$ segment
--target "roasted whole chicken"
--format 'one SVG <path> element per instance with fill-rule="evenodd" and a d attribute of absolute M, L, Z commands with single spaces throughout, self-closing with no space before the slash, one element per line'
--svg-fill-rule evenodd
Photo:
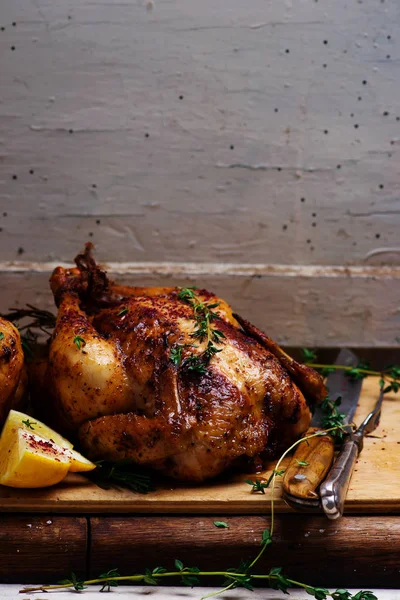
<path fill-rule="evenodd" d="M 0 430 L 4 422 L 10 409 L 20 409 L 24 402 L 26 396 L 27 384 L 27 373 L 24 362 L 24 354 L 18 329 L 10 322 L 0 316 Z"/>
<path fill-rule="evenodd" d="M 46 398 L 43 410 L 63 434 L 78 436 L 84 452 L 93 460 L 119 461 L 128 459 L 143 465 L 147 465 L 179 480 L 199 482 L 211 478 L 244 459 L 249 459 L 258 464 L 295 440 L 307 429 L 311 416 L 309 404 L 320 402 L 326 395 L 326 389 L 319 374 L 289 357 L 269 338 L 249 323 L 233 313 L 228 304 L 205 289 L 124 287 L 111 282 L 92 257 L 92 246 L 88 244 L 84 252 L 76 257 L 76 268 L 56 268 L 51 277 L 51 286 L 58 309 L 57 322 L 50 342 L 48 359 L 37 362 L 34 385 L 37 397 Z"/>

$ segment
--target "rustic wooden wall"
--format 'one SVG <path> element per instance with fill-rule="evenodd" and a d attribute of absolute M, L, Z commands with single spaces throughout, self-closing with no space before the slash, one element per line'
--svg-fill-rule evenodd
<path fill-rule="evenodd" d="M 46 279 L 54 263 L 71 260 L 87 239 L 95 242 L 100 260 L 111 262 L 123 280 L 138 283 L 195 281 L 224 295 L 239 310 L 280 341 L 292 345 L 358 345 L 399 346 L 400 236 L 400 104 L 400 5 L 398 0 L 285 0 L 219 1 L 175 0 L 2 0 L 0 9 L 0 251 L 2 287 L 0 310 L 34 300 L 46 306 L 52 304 Z"/>

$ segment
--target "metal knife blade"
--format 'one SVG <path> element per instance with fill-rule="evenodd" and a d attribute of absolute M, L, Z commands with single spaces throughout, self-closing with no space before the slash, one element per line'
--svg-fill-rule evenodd
<path fill-rule="evenodd" d="M 357 406 L 362 384 L 362 380 L 352 380 L 347 376 L 345 370 L 336 370 L 328 375 L 326 383 L 328 390 L 330 399 L 335 402 L 340 396 L 341 400 L 338 411 L 345 415 L 344 420 L 344 424 L 348 424 L 352 422 Z M 356 354 L 345 348 L 340 350 L 334 364 L 336 365 L 355 366 L 359 363 L 359 359 Z M 320 406 L 316 406 L 311 423 L 312 427 L 322 427 L 325 415 Z"/>
<path fill-rule="evenodd" d="M 310 439 L 307 448 L 303 445 L 298 446 L 283 479 L 283 496 L 287 503 L 294 508 L 314 511 L 321 508 L 320 499 L 315 491 L 325 477 L 334 458 L 334 443 L 330 435 L 325 438 L 316 438 Z M 327 384 L 330 399 L 336 401 L 340 396 L 341 402 L 337 409 L 344 416 L 344 423 L 348 424 L 352 422 L 357 405 L 362 385 L 362 380 L 353 381 L 347 377 L 344 370 L 338 369 L 328 375 Z M 349 366 L 356 366 L 360 360 L 355 354 L 347 349 L 342 349 L 338 355 L 335 364 Z M 323 427 L 324 413 L 318 406 L 314 413 L 310 428 L 306 435 L 314 434 L 318 429 Z M 308 457 L 303 457 L 304 452 Z"/>

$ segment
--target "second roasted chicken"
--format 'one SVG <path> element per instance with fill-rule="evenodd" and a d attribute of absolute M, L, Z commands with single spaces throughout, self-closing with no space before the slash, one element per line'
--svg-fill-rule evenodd
<path fill-rule="evenodd" d="M 237 316 L 225 302 L 207 291 L 190 288 L 150 288 L 124 287 L 113 284 L 96 264 L 88 244 L 85 251 L 76 258 L 77 269 L 56 268 L 50 280 L 58 310 L 57 323 L 50 343 L 48 360 L 41 363 L 36 375 L 36 390 L 47 396 L 46 413 L 55 414 L 58 428 L 69 435 L 77 433 L 84 451 L 92 460 L 103 459 L 113 461 L 130 459 L 137 463 L 148 465 L 178 479 L 197 482 L 214 477 L 239 460 L 247 457 L 258 462 L 290 444 L 307 429 L 311 418 L 309 405 L 322 400 L 327 392 L 318 373 L 287 356 L 275 343 L 249 323 Z"/>

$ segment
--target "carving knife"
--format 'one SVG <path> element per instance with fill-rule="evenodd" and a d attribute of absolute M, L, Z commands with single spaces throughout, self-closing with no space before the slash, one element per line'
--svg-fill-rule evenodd
<path fill-rule="evenodd" d="M 334 510 L 330 501 L 330 510 L 328 506 L 328 500 L 321 502 L 320 493 L 322 489 L 320 485 L 330 471 L 334 458 L 334 441 L 330 435 L 312 437 L 307 443 L 299 444 L 285 472 L 282 484 L 282 491 L 285 501 L 294 508 L 304 510 L 314 511 L 322 509 L 329 518 L 333 518 Z M 354 381 L 348 378 L 343 370 L 337 370 L 327 376 L 327 385 L 330 399 L 334 402 L 340 397 L 341 401 L 338 410 L 344 416 L 344 424 L 351 424 L 357 407 L 362 385 L 362 380 Z M 349 366 L 357 366 L 359 359 L 355 354 L 347 349 L 342 349 L 334 364 Z M 317 432 L 322 429 L 325 414 L 317 405 L 311 423 L 311 428 L 305 433 L 303 437 Z M 325 496 L 332 500 L 332 489 L 325 489 Z"/>

